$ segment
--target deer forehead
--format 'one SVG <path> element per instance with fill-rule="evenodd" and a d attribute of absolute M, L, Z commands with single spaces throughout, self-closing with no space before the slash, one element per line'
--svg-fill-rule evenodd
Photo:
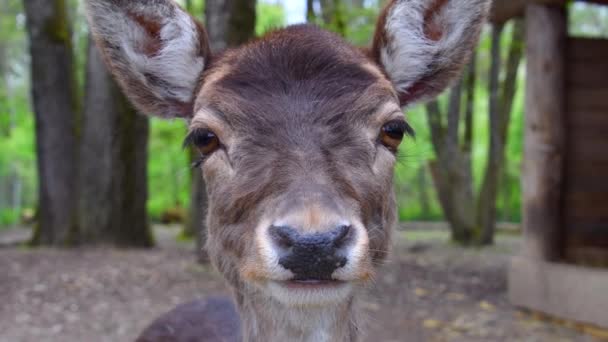
<path fill-rule="evenodd" d="M 297 27 L 272 34 L 263 39 L 216 57 L 203 76 L 201 87 L 197 94 L 194 109 L 195 115 L 191 123 L 197 125 L 204 124 L 213 114 L 233 126 L 259 127 L 268 124 L 280 129 L 284 125 L 296 122 L 301 126 L 316 124 L 320 127 L 329 127 L 328 123 L 340 123 L 346 125 L 368 120 L 386 103 L 391 103 L 398 109 L 398 99 L 391 83 L 377 66 L 359 50 L 323 31 L 309 27 Z"/>

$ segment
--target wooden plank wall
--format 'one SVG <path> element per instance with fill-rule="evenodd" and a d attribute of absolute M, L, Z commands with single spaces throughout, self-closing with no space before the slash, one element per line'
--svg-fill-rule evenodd
<path fill-rule="evenodd" d="M 566 143 L 567 147 L 565 173 L 565 189 L 563 198 L 565 239 L 565 256 L 567 260 L 579 264 L 608 267 L 608 40 L 571 38 L 568 42 L 567 67 L 567 90 Z"/>

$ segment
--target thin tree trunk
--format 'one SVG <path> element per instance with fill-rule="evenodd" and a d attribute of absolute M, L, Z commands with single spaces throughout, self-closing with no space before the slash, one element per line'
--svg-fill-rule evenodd
<path fill-rule="evenodd" d="M 490 73 L 490 137 L 489 158 L 478 200 L 478 224 L 481 229 L 479 240 L 480 245 L 489 245 L 494 243 L 494 238 L 496 222 L 496 204 L 499 188 L 499 183 L 501 175 L 501 170 L 504 166 L 505 152 L 507 141 L 507 132 L 510 121 L 513 101 L 516 89 L 517 74 L 523 53 L 524 25 L 522 21 L 518 20 L 514 24 L 512 36 L 506 67 L 506 76 L 501 88 L 499 80 L 500 70 L 500 39 L 502 31 L 502 25 L 496 23 L 492 35 L 492 65 Z M 499 88 L 503 89 L 502 97 Z"/>
<path fill-rule="evenodd" d="M 471 155 L 472 151 L 472 147 L 474 126 L 474 109 L 475 103 L 476 81 L 477 75 L 476 71 L 477 63 L 477 50 L 475 50 L 472 55 L 466 74 L 466 94 L 465 117 L 465 127 L 463 144 L 462 151 Z"/>
<path fill-rule="evenodd" d="M 463 79 L 461 78 L 456 83 L 451 90 L 449 99 L 448 112 L 448 121 L 446 141 L 446 146 L 455 149 L 459 148 L 458 140 L 459 142 L 459 131 L 461 116 L 461 102 L 463 86 Z"/>
<path fill-rule="evenodd" d="M 206 0 L 205 5 L 205 17 L 206 27 L 210 45 L 213 51 L 217 51 L 225 49 L 228 45 L 226 40 L 228 27 L 229 18 L 233 0 Z"/>
<path fill-rule="evenodd" d="M 438 100 L 433 100 L 426 105 L 427 119 L 429 126 L 431 134 L 431 139 L 434 150 L 436 155 L 438 156 L 442 154 L 444 145 L 445 137 L 445 129 L 442 122 L 441 110 L 440 110 Z"/>
<path fill-rule="evenodd" d="M 232 0 L 233 2 L 229 18 L 226 38 L 227 45 L 230 47 L 235 47 L 247 42 L 255 37 L 256 13 L 256 0 Z"/>
<path fill-rule="evenodd" d="M 320 3 L 321 11 L 321 17 L 323 21 L 323 22 L 326 26 L 331 24 L 333 20 L 333 0 L 320 0 L 319 3 Z"/>
<path fill-rule="evenodd" d="M 501 48 L 501 40 L 503 28 L 503 24 L 493 24 L 491 37 L 491 65 L 489 75 L 489 132 L 490 140 L 488 154 L 488 159 L 480 194 L 478 200 L 477 221 L 481 231 L 479 239 L 479 243 L 483 245 L 493 244 L 496 216 L 496 199 L 498 191 L 498 184 L 501 165 L 500 154 L 504 146 L 504 142 L 500 132 L 501 123 L 500 102 L 500 84 Z"/>
<path fill-rule="evenodd" d="M 437 101 L 430 102 L 427 106 L 428 121 L 430 126 L 433 145 L 438 158 L 429 165 L 433 179 L 444 214 L 451 227 L 451 237 L 454 242 L 463 245 L 467 245 L 471 243 L 475 226 L 474 206 L 470 168 L 470 157 L 461 151 L 458 142 L 458 130 L 460 119 L 460 98 L 462 94 L 462 80 L 453 88 L 450 98 L 448 118 L 449 125 L 445 129 L 441 123 L 441 111 Z"/>
<path fill-rule="evenodd" d="M 517 88 L 517 84 L 518 72 L 524 52 L 525 28 L 525 22 L 521 19 L 516 19 L 513 26 L 513 30 L 510 48 L 507 58 L 506 69 L 506 76 L 502 87 L 503 91 L 501 97 L 501 111 L 504 118 L 501 123 L 501 134 L 506 145 L 508 129 L 511 120 L 513 103 Z"/>
<path fill-rule="evenodd" d="M 152 238 L 148 223 L 146 210 L 147 192 L 147 157 L 148 119 L 142 115 L 138 115 L 113 80 L 106 68 L 97 48 L 89 37 L 86 83 L 85 108 L 83 118 L 83 132 L 81 145 L 80 190 L 80 222 L 83 244 L 107 243 L 120 246 L 147 247 L 152 246 Z"/>
<path fill-rule="evenodd" d="M 36 139 L 39 182 L 39 221 L 32 244 L 64 246 L 78 244 L 77 148 L 78 144 L 77 131 L 77 117 L 75 84 L 73 73 L 71 34 L 65 0 L 25 0 L 24 5 L 26 14 L 31 56 L 32 97 L 36 120 Z"/>
<path fill-rule="evenodd" d="M 429 186 L 427 178 L 427 170 L 424 166 L 419 168 L 418 175 L 418 188 L 419 198 L 421 209 L 421 213 L 424 218 L 427 219 L 431 216 L 430 196 L 428 192 L 428 186 Z"/>
<path fill-rule="evenodd" d="M 306 10 L 306 14 L 307 22 L 311 23 L 315 23 L 316 21 L 316 14 L 314 9 L 314 5 L 315 1 L 313 0 L 307 0 L 306 5 L 307 3 Z"/>
<path fill-rule="evenodd" d="M 325 27 L 328 28 L 343 37 L 345 37 L 347 32 L 347 27 L 345 12 L 346 6 L 343 2 L 343 0 L 320 0 L 322 15 L 323 22 Z"/>
<path fill-rule="evenodd" d="M 205 3 L 205 13 L 206 25 L 211 47 L 215 51 L 222 50 L 228 47 L 234 47 L 246 42 L 255 36 L 256 10 L 256 0 L 207 0 Z"/>

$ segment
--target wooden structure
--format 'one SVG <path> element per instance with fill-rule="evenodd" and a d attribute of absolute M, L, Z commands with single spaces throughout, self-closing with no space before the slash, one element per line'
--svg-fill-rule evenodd
<path fill-rule="evenodd" d="M 563 318 L 608 328 L 608 40 L 572 38 L 568 36 L 566 7 L 563 1 L 535 0 L 496 0 L 493 16 L 494 20 L 500 21 L 514 14 L 525 13 L 527 29 L 526 37 L 527 61 L 526 116 L 523 186 L 524 246 L 522 254 L 513 258 L 509 273 L 509 293 L 511 301 L 516 305 Z M 509 8 L 510 14 L 500 13 L 501 4 Z M 592 2 L 608 4 L 607 0 L 596 0 Z"/>

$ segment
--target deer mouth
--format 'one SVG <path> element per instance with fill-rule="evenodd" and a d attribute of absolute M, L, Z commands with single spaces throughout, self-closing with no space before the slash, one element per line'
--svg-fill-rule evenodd
<path fill-rule="evenodd" d="M 338 280 L 310 279 L 295 279 L 282 282 L 284 286 L 290 289 L 312 289 L 333 288 L 345 285 L 348 282 Z"/>

